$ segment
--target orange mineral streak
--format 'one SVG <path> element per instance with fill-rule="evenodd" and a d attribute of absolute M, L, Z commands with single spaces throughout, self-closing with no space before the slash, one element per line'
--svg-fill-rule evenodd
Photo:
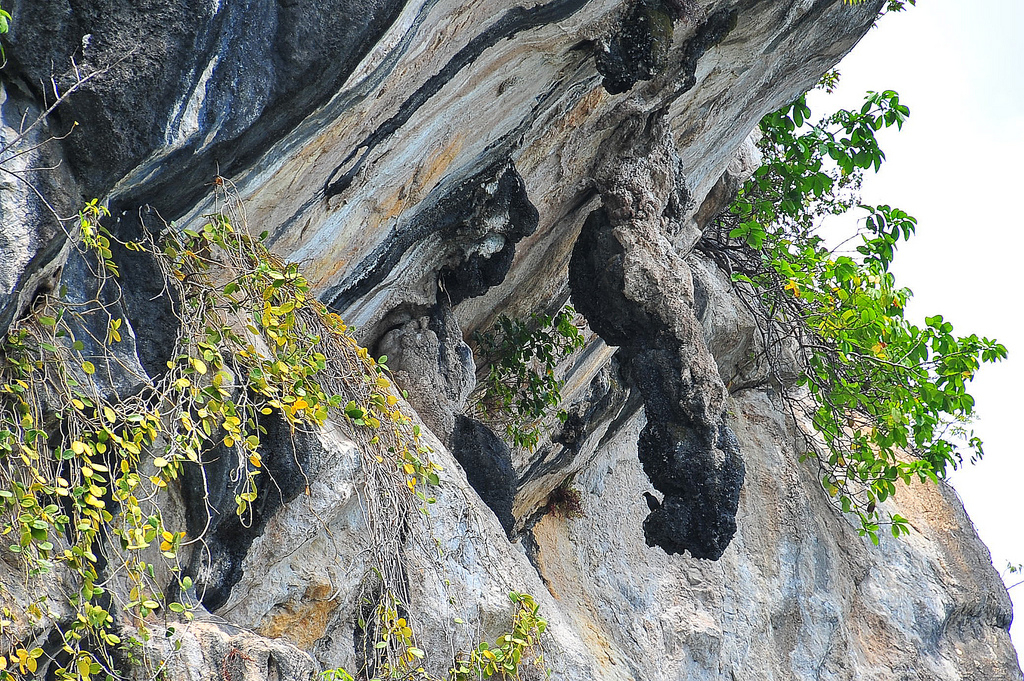
<path fill-rule="evenodd" d="M 330 618 L 339 605 L 338 598 L 329 598 L 334 589 L 328 584 L 311 584 L 306 589 L 302 597 L 277 606 L 266 617 L 257 631 L 260 635 L 270 638 L 285 638 L 301 649 L 308 650 L 325 635 Z"/>
<path fill-rule="evenodd" d="M 551 595 L 560 601 L 563 611 L 574 620 L 576 630 L 597 662 L 607 673 L 607 679 L 631 678 L 626 666 L 619 663 L 619 654 L 601 623 L 596 606 L 591 602 L 589 594 L 580 586 L 587 583 L 587 576 L 582 573 L 576 558 L 578 550 L 566 532 L 566 521 L 546 514 L 534 527 L 533 532 L 539 547 L 537 558 L 539 571 Z"/>
<path fill-rule="evenodd" d="M 418 204 L 422 200 L 444 175 L 463 147 L 465 135 L 456 135 L 443 147 L 433 152 L 422 165 L 417 166 L 409 182 L 399 187 L 381 201 L 376 212 L 379 217 L 378 224 L 384 224 L 398 217 L 410 206 Z"/>
<path fill-rule="evenodd" d="M 595 115 L 608 99 L 603 88 L 598 86 L 579 100 L 576 104 L 563 115 L 552 119 L 542 134 L 538 136 L 534 142 L 524 149 L 517 160 L 517 168 L 526 176 L 553 154 L 561 155 L 569 141 L 581 131 L 588 130 L 593 126 Z"/>
<path fill-rule="evenodd" d="M 393 223 L 401 217 L 409 207 L 419 204 L 444 176 L 464 146 L 465 135 L 457 135 L 431 154 L 413 170 L 411 177 L 404 183 L 393 189 L 371 207 L 366 221 L 360 227 L 359 232 L 363 235 L 360 248 L 353 248 L 353 243 L 347 239 L 338 239 L 331 243 L 323 257 L 318 257 L 318 261 L 327 265 L 321 269 L 315 267 L 308 273 L 314 287 L 325 287 L 345 274 L 349 265 L 358 261 L 361 255 L 370 251 Z M 366 215 L 360 210 L 355 215 Z"/>

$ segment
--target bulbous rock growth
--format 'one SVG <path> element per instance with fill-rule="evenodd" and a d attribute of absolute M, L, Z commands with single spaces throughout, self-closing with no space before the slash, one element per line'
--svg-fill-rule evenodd
<path fill-rule="evenodd" d="M 735 517 L 745 470 L 735 437 L 725 420 L 724 403 L 726 392 L 715 363 L 705 345 L 700 323 L 696 317 L 692 277 L 688 266 L 666 237 L 677 185 L 674 147 L 662 112 L 627 117 L 599 155 L 595 176 L 604 205 L 589 214 L 573 252 L 569 275 L 575 304 L 594 330 L 623 357 L 629 382 L 643 395 L 647 424 L 639 437 L 639 458 L 654 487 L 666 495 L 661 505 L 644 520 L 645 541 L 670 553 L 690 552 L 694 557 L 718 560 L 736 532 Z"/>

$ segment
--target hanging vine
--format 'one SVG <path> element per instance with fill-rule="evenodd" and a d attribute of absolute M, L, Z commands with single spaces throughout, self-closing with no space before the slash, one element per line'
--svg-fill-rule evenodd
<path fill-rule="evenodd" d="M 315 430 L 330 420 L 344 424 L 361 449 L 366 477 L 364 499 L 378 599 L 373 611 L 381 623 L 407 599 L 399 562 L 400 532 L 394 519 L 435 501 L 428 489 L 440 481 L 418 427 L 403 411 L 383 360 L 377 362 L 355 340 L 342 320 L 309 295 L 309 285 L 295 264 L 282 262 L 247 232 L 244 210 L 219 180 L 217 186 L 218 207 L 198 230 L 170 231 L 159 248 L 151 239 L 119 243 L 125 249 L 153 254 L 159 265 L 179 323 L 167 371 L 154 378 L 132 370 L 133 336 L 120 311 L 123 303 L 112 235 L 100 224 L 107 210 L 92 200 L 74 224 L 78 255 L 90 265 L 95 285 L 90 296 L 42 295 L 30 315 L 13 325 L 4 341 L 0 383 L 0 501 L 4 549 L 17 555 L 28 591 L 39 596 L 22 609 L 5 592 L 0 637 L 7 655 L 0 655 L 0 680 L 28 678 L 49 664 L 56 679 L 122 678 L 124 660 L 157 672 L 163 662 L 149 658 L 146 645 L 156 613 L 187 623 L 198 602 L 178 555 L 183 545 L 200 540 L 165 524 L 158 496 L 189 466 L 202 466 L 215 445 L 234 453 L 239 486 L 235 510 L 245 523 L 251 519 L 262 469 L 260 416 L 277 413 L 295 430 Z M 375 642 L 366 666 L 395 675 L 420 657 L 411 636 L 389 636 Z M 60 634 L 61 650 L 51 657 L 30 642 L 49 627 Z M 134 380 L 131 390 L 113 388 Z"/>

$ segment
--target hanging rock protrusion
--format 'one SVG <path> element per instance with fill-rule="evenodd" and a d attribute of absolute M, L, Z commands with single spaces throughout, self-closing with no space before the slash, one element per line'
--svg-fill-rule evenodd
<path fill-rule="evenodd" d="M 695 558 L 719 559 L 736 531 L 735 517 L 745 469 L 735 437 L 725 420 L 726 390 L 704 340 L 702 327 L 696 316 L 693 281 L 687 264 L 665 236 L 670 230 L 665 216 L 677 182 L 674 149 L 663 111 L 626 117 L 600 155 L 594 172 L 604 205 L 589 214 L 575 247 L 570 264 L 570 282 L 576 307 L 607 344 L 619 346 L 628 379 L 643 395 L 647 423 L 639 438 L 639 457 L 654 487 L 665 495 L 662 505 L 643 522 L 647 543 L 674 554 L 688 550 Z"/>

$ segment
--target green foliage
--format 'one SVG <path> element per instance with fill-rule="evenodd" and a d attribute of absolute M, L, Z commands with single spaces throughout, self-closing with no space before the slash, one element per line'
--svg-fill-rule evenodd
<path fill-rule="evenodd" d="M 547 628 L 547 622 L 539 616 L 539 607 L 531 595 L 512 591 L 509 595 L 515 609 L 511 631 L 499 636 L 493 644 L 483 642 L 475 649 L 458 657 L 450 676 L 453 681 L 468 681 L 472 679 L 497 677 L 503 679 L 519 679 L 519 669 L 525 657 L 535 653 L 534 664 L 543 665 L 543 656 L 533 651 L 539 644 L 539 638 Z"/>
<path fill-rule="evenodd" d="M 10 24 L 12 20 L 11 14 L 1 8 L 0 9 L 0 35 L 8 33 L 10 28 Z M 0 68 L 6 65 L 6 55 L 2 43 L 0 43 Z"/>
<path fill-rule="evenodd" d="M 1007 585 L 1006 587 L 1008 591 L 1023 584 L 1024 584 L 1024 580 L 1017 579 L 1022 575 L 1024 575 L 1024 564 L 1019 564 L 1015 565 L 1008 561 L 1006 567 L 1001 575 L 1004 581 Z M 1018 580 L 1010 584 L 1010 582 L 1014 580 Z M 1011 574 L 1013 577 L 1009 579 L 1008 578 Z"/>
<path fill-rule="evenodd" d="M 743 239 L 756 249 L 762 248 L 768 231 L 783 228 L 787 233 L 800 237 L 811 236 L 821 215 L 844 213 L 856 204 L 863 171 L 872 168 L 877 171 L 885 157 L 876 140 L 875 131 L 895 125 L 899 129 L 910 113 L 894 91 L 870 92 L 859 111 L 842 110 L 813 125 L 807 123 L 812 115 L 805 94 L 789 105 L 764 117 L 759 125 L 763 136 L 761 146 L 765 161 L 744 188 L 732 208 L 732 213 L 742 219 L 729 236 Z"/>
<path fill-rule="evenodd" d="M 907 521 L 895 513 L 882 520 L 875 505 L 896 493 L 896 482 L 936 480 L 961 463 L 966 449 L 973 461 L 982 456 L 981 442 L 964 427 L 974 414 L 974 400 L 966 388 L 981 364 L 1006 358 L 1005 347 L 987 338 L 954 336 L 952 325 L 939 315 L 928 317 L 920 327 L 903 316 L 911 291 L 897 286 L 890 268 L 898 243 L 913 235 L 918 221 L 901 210 L 887 205 L 859 207 L 867 212 L 855 251 L 842 255 L 827 247 L 815 230 L 821 216 L 846 212 L 857 204 L 857 191 L 863 171 L 879 168 L 884 158 L 874 133 L 887 126 L 901 127 L 910 112 L 892 91 L 869 93 L 860 111 L 840 111 L 812 125 L 805 96 L 762 119 L 764 163 L 744 187 L 728 215 L 721 217 L 718 237 L 710 235 L 703 247 L 731 269 L 739 291 L 753 291 L 752 308 L 759 311 L 769 363 L 777 366 L 784 347 L 794 345 L 803 366 L 798 385 L 806 390 L 803 396 L 788 395 L 794 414 L 811 422 L 826 447 L 809 440 L 805 456 L 818 462 L 823 487 L 839 508 L 858 515 L 862 532 L 877 543 L 880 524 L 889 524 L 894 536 L 908 532 Z"/>
<path fill-rule="evenodd" d="M 555 377 L 556 364 L 584 345 L 583 335 L 574 322 L 576 313 L 571 306 L 567 305 L 554 316 L 532 314 L 529 319 L 513 319 L 503 315 L 498 318 L 494 330 L 475 336 L 479 353 L 490 366 L 479 405 L 489 419 L 504 423 L 506 433 L 513 445 L 533 451 L 540 439 L 540 422 L 560 406 L 563 381 Z M 564 421 L 567 415 L 564 411 L 557 411 L 558 418 Z"/>
<path fill-rule="evenodd" d="M 100 584 L 97 553 L 101 536 L 114 539 L 106 550 L 106 560 L 122 566 L 119 578 L 129 598 L 117 605 L 142 620 L 164 605 L 147 549 L 155 543 L 173 571 L 178 571 L 177 553 L 183 534 L 166 530 L 159 512 L 147 507 L 138 465 L 143 446 L 155 443 L 158 412 L 135 396 L 127 409 L 105 402 L 94 356 L 87 355 L 86 342 L 94 342 L 86 320 L 106 320 L 110 338 L 120 340 L 113 321 L 97 299 L 80 304 L 58 304 L 48 299 L 37 306 L 35 315 L 12 326 L 3 344 L 3 364 L 0 368 L 0 511 L 3 517 L 1 534 L 11 542 L 5 547 L 21 562 L 28 585 L 59 565 L 78 578 L 79 590 L 69 599 L 78 616 L 58 631 L 71 663 L 55 671 L 56 679 L 85 679 L 113 668 L 109 650 L 123 643 L 114 632 L 109 589 Z M 91 202 L 77 218 L 81 233 L 100 257 L 99 268 L 103 270 L 109 244 L 97 223 L 106 210 Z M 0 634 L 10 638 L 50 615 L 43 593 L 22 612 L 7 612 Z M 0 679 L 8 680 L 34 671 L 39 657 L 14 641 L 5 641 L 10 666 L 0 664 Z M 183 614 L 192 604 L 178 603 Z"/>
<path fill-rule="evenodd" d="M 916 0 L 888 0 L 884 11 L 903 11 L 908 3 L 914 7 L 916 4 Z M 856 5 L 861 4 L 866 0 L 844 0 L 844 4 Z"/>
<path fill-rule="evenodd" d="M 420 442 L 420 430 L 398 409 L 398 399 L 386 374 L 386 357 L 377 362 L 353 340 L 342 320 L 309 295 L 309 285 L 295 263 L 283 263 L 268 252 L 262 243 L 243 232 L 237 232 L 225 215 L 216 215 L 199 231 L 184 230 L 185 240 L 171 242 L 163 249 L 170 262 L 169 277 L 181 282 L 198 282 L 213 262 L 226 270 L 218 274 L 222 281 L 209 281 L 198 294 L 190 292 L 182 298 L 191 315 L 200 315 L 203 333 L 193 352 L 181 353 L 175 362 L 190 365 L 198 374 L 210 374 L 220 399 L 227 397 L 222 382 L 241 376 L 259 403 L 251 405 L 244 423 L 250 424 L 250 430 L 243 430 L 243 420 L 231 408 L 223 409 L 220 400 L 201 404 L 215 419 L 223 414 L 224 420 L 209 423 L 209 430 L 225 429 L 225 446 L 244 445 L 254 452 L 259 433 L 250 432 L 256 411 L 266 415 L 277 409 L 292 425 L 322 426 L 332 410 L 338 410 L 350 423 L 373 433 L 368 444 L 397 458 L 407 485 L 425 504 L 434 501 L 415 485 L 419 482 L 437 484 L 437 468 L 426 459 L 429 449 Z M 195 398 L 205 392 L 182 382 L 179 387 Z M 238 500 L 241 514 L 251 500 L 243 493 Z M 212 260 L 211 251 L 221 256 Z"/>
<path fill-rule="evenodd" d="M 447 681 L 464 681 L 494 677 L 519 680 L 521 666 L 527 661 L 543 667 L 543 656 L 540 650 L 540 637 L 547 628 L 547 622 L 539 614 L 539 606 L 530 594 L 510 591 L 509 597 L 514 609 L 511 630 L 498 636 L 494 644 L 484 641 L 467 653 L 459 653 L 447 676 Z M 377 646 L 382 647 L 393 639 L 401 640 L 406 652 L 394 665 L 390 665 L 374 676 L 374 681 L 385 678 L 407 681 L 441 681 L 418 666 L 427 653 L 413 645 L 413 632 L 406 619 L 399 614 L 397 601 L 378 611 L 383 630 Z M 342 667 L 321 671 L 318 681 L 354 681 L 353 676 Z"/>
<path fill-rule="evenodd" d="M 0 391 L 0 535 L 25 571 L 26 585 L 57 569 L 75 576 L 78 590 L 68 599 L 77 616 L 57 629 L 68 664 L 54 672 L 57 679 L 80 679 L 117 674 L 114 648 L 131 658 L 149 637 L 152 616 L 190 620 L 192 579 L 183 574 L 178 555 L 186 533 L 165 526 L 157 497 L 189 466 L 203 466 L 213 448 L 221 445 L 236 456 L 243 486 L 235 498 L 238 515 L 249 522 L 262 468 L 260 416 L 278 413 L 295 429 L 321 427 L 329 419 L 349 423 L 384 490 L 408 489 L 425 505 L 434 501 L 425 490 L 440 481 L 418 428 L 401 411 L 383 362 L 375 362 L 348 332 L 343 322 L 309 295 L 309 286 L 296 265 L 280 261 L 225 213 L 212 214 L 201 228 L 171 235 L 161 249 L 150 242 L 122 242 L 124 249 L 149 252 L 162 267 L 166 286 L 176 291 L 180 329 L 166 372 L 129 396 L 112 394 L 113 375 L 122 371 L 116 351 L 125 328 L 114 312 L 120 293 L 110 234 L 100 223 L 107 210 L 92 200 L 75 221 L 84 258 L 91 259 L 98 289 L 105 297 L 79 302 L 44 295 L 32 315 L 13 324 L 3 344 Z M 41 651 L 21 645 L 19 633 L 55 618 L 42 588 L 38 600 L 19 612 L 5 610 L 0 629 L 7 655 L 0 657 L 0 680 L 27 678 L 36 670 Z M 181 597 L 171 602 L 161 590 L 170 580 Z M 117 565 L 116 576 L 100 576 L 100 564 Z M 138 662 L 154 673 L 158 665 L 143 656 Z M 122 639 L 126 625 L 136 633 Z"/>
<path fill-rule="evenodd" d="M 319 676 L 320 681 L 356 681 L 345 669 L 338 667 L 340 668 L 329 669 L 322 671 Z"/>
<path fill-rule="evenodd" d="M 91 263 L 102 297 L 78 303 L 59 297 L 43 297 L 29 317 L 14 324 L 4 342 L 0 377 L 0 534 L 30 580 L 40 586 L 37 600 L 19 612 L 5 607 L 0 622 L 0 681 L 28 680 L 46 661 L 43 649 L 26 643 L 33 628 L 56 619 L 41 579 L 57 570 L 75 575 L 78 591 L 68 599 L 76 617 L 56 629 L 69 663 L 54 672 L 56 680 L 120 679 L 119 656 L 158 678 L 162 661 L 148 659 L 145 645 L 154 622 L 191 620 L 193 579 L 183 573 L 178 554 L 183 545 L 203 540 L 165 526 L 158 499 L 188 466 L 203 466 L 215 446 L 235 454 L 242 485 L 235 499 L 238 516 L 250 523 L 263 469 L 261 417 L 277 414 L 295 430 L 320 428 L 330 421 L 346 425 L 362 451 L 371 482 L 362 509 L 373 532 L 374 632 L 364 672 L 387 678 L 431 680 L 421 665 L 427 653 L 416 645 L 412 625 L 401 612 L 402 572 L 398 557 L 407 540 L 402 527 L 407 498 L 419 500 L 423 513 L 434 500 L 426 491 L 440 481 L 418 427 L 405 415 L 388 375 L 385 358 L 376 361 L 355 341 L 344 322 L 310 295 L 310 286 L 296 265 L 279 260 L 246 231 L 244 213 L 233 199 L 209 217 L 199 229 L 170 230 L 164 243 L 118 242 L 99 222 L 110 214 L 96 201 L 89 202 L 75 221 L 82 253 Z M 159 264 L 167 287 L 174 291 L 180 328 L 165 375 L 146 381 L 134 396 L 119 396 L 110 391 L 127 325 L 113 313 L 121 296 L 114 248 L 148 252 Z M 458 658 L 449 679 L 496 676 L 516 679 L 523 655 L 532 655 L 546 625 L 530 595 L 512 593 L 516 608 L 511 632 Z M 330 681 L 352 681 L 345 669 L 334 669 L 320 675 Z M 175 602 L 161 591 L 169 582 L 181 596 Z M 103 563 L 119 566 L 115 578 L 100 571 Z M 217 197 L 227 198 L 221 181 Z"/>

